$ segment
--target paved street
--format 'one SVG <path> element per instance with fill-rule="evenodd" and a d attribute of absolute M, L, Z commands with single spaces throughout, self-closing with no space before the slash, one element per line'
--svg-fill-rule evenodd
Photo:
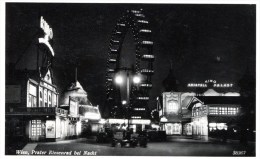
<path fill-rule="evenodd" d="M 149 142 L 147 148 L 139 148 L 141 147 L 131 148 L 111 147 L 110 144 L 104 144 L 96 143 L 94 139 L 83 139 L 69 140 L 54 142 L 38 143 L 34 151 L 45 151 L 50 154 L 50 150 L 57 152 L 71 152 L 71 155 L 84 155 L 84 150 L 86 155 L 111 156 L 109 155 L 128 156 L 140 156 L 144 155 L 155 156 L 233 156 L 233 154 L 244 156 L 243 154 L 252 156 L 254 148 L 254 144 L 251 143 L 247 146 L 240 145 L 238 142 L 233 142 L 229 141 L 226 143 L 222 143 L 218 141 L 211 140 L 208 142 L 197 140 L 189 139 L 181 138 L 183 139 L 171 138 L 168 137 L 168 141 L 164 142 Z"/>

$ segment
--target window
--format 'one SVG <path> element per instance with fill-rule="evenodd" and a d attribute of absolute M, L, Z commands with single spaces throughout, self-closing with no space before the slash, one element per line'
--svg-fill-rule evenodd
<path fill-rule="evenodd" d="M 207 115 L 207 108 L 208 107 L 204 106 L 202 108 L 202 113 L 203 115 Z"/>
<path fill-rule="evenodd" d="M 29 94 L 34 95 L 32 96 L 36 96 L 36 86 L 31 84 L 30 82 L 29 87 Z"/>
<path fill-rule="evenodd" d="M 192 114 L 195 118 L 196 114 L 196 108 L 193 108 L 192 113 Z"/>
<path fill-rule="evenodd" d="M 28 107 L 32 107 L 32 103 L 31 96 L 30 94 L 28 97 Z"/>
<path fill-rule="evenodd" d="M 209 107 L 209 110 L 210 114 L 217 115 L 218 115 L 218 107 Z"/>
<path fill-rule="evenodd" d="M 39 107 L 43 107 L 43 97 L 42 88 L 40 86 L 39 91 Z"/>
<path fill-rule="evenodd" d="M 52 103 L 51 100 L 51 92 L 49 90 L 48 95 L 48 107 L 49 107 L 53 106 L 50 104 Z"/>
<path fill-rule="evenodd" d="M 53 101 L 53 106 L 56 107 L 57 105 L 57 95 L 53 93 L 53 99 L 52 97 Z"/>
<path fill-rule="evenodd" d="M 232 107 L 228 107 L 228 115 L 236 115 L 238 112 L 238 108 Z"/>
<path fill-rule="evenodd" d="M 42 127 L 41 124 L 41 120 L 32 120 L 31 123 L 31 132 L 32 136 L 37 136 L 42 135 L 42 130 L 41 132 Z"/>
<path fill-rule="evenodd" d="M 32 99 L 33 103 L 32 107 L 36 107 L 36 97 L 32 96 Z"/>
<path fill-rule="evenodd" d="M 209 107 L 210 114 L 217 115 L 236 115 L 238 112 L 238 108 L 234 107 Z"/>
<path fill-rule="evenodd" d="M 219 107 L 219 114 L 222 115 L 227 115 L 227 107 Z"/>
<path fill-rule="evenodd" d="M 226 123 L 209 123 L 209 130 L 211 131 L 220 130 L 224 130 L 222 129 L 227 130 L 228 126 L 227 127 Z"/>
<path fill-rule="evenodd" d="M 141 116 L 133 116 L 130 118 L 137 119 L 141 119 Z"/>
<path fill-rule="evenodd" d="M 36 86 L 35 86 L 30 83 L 29 86 L 29 92 L 28 99 L 28 103 L 27 107 L 36 107 Z"/>
<path fill-rule="evenodd" d="M 169 101 L 168 104 L 168 109 L 167 107 L 168 112 L 173 112 L 177 113 L 178 109 L 178 105 L 176 101 Z"/>
<path fill-rule="evenodd" d="M 47 104 L 47 91 L 48 90 L 44 89 L 44 107 L 45 107 L 49 106 Z"/>
<path fill-rule="evenodd" d="M 36 107 L 36 97 L 30 94 L 29 93 L 28 103 L 28 107 Z"/>

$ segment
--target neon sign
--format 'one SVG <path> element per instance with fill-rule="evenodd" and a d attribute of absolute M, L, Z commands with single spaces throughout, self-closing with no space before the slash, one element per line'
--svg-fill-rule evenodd
<path fill-rule="evenodd" d="M 44 20 L 42 16 L 41 17 L 40 24 L 40 28 L 42 28 L 45 34 L 46 37 L 47 35 L 48 40 L 52 39 L 53 37 L 53 32 L 51 27 L 50 29 L 50 27 L 46 21 Z"/>
<path fill-rule="evenodd" d="M 216 80 L 209 79 L 204 81 L 206 82 L 204 83 L 214 83 L 215 85 L 216 81 Z"/>
<path fill-rule="evenodd" d="M 228 87 L 233 87 L 234 84 L 232 83 L 217 83 L 217 82 L 216 80 L 208 79 L 207 81 L 206 79 L 204 83 L 189 83 L 188 82 L 187 87 L 195 87 L 206 88 L 210 85 L 208 84 L 212 84 L 214 88 L 215 87 L 225 88 Z"/>
<path fill-rule="evenodd" d="M 54 56 L 54 52 L 52 47 L 49 42 L 49 40 L 53 39 L 53 32 L 51 27 L 50 29 L 50 27 L 46 21 L 44 20 L 42 16 L 41 15 L 40 23 L 40 27 L 44 32 L 45 36 L 44 34 L 44 37 L 39 38 L 39 43 L 45 44 L 49 49 L 52 54 L 52 56 Z"/>

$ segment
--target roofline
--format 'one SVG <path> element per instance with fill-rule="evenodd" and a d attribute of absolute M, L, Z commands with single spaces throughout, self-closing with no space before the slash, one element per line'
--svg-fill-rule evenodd
<path fill-rule="evenodd" d="M 197 101 L 203 104 L 205 103 L 203 102 L 199 99 L 197 97 L 193 96 L 189 103 L 186 107 L 188 110 L 190 106 L 194 99 L 195 100 L 196 98 Z"/>

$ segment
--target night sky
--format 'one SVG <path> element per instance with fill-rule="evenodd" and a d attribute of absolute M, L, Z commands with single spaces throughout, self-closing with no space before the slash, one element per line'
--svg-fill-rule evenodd
<path fill-rule="evenodd" d="M 54 42 L 55 58 L 53 66 L 54 71 L 55 83 L 58 87 L 61 94 L 74 80 L 74 71 L 76 66 L 78 69 L 78 80 L 87 92 L 90 100 L 95 105 L 101 105 L 103 108 L 106 97 L 105 92 L 105 78 L 107 54 L 109 50 L 108 46 L 111 36 L 112 31 L 118 18 L 128 9 L 142 8 L 145 15 L 150 22 L 150 26 L 152 30 L 152 38 L 154 42 L 153 52 L 156 58 L 154 65 L 155 73 L 153 77 L 153 88 L 151 91 L 151 97 L 150 108 L 155 108 L 155 102 L 156 96 L 160 95 L 163 91 L 162 82 L 167 76 L 170 68 L 170 60 L 173 60 L 173 67 L 176 78 L 180 81 L 182 91 L 187 91 L 186 84 L 190 82 L 203 82 L 207 79 L 215 79 L 220 83 L 232 83 L 236 84 L 248 68 L 250 74 L 255 78 L 255 37 L 256 33 L 255 16 L 255 5 L 222 5 L 182 4 L 88 4 L 47 4 L 7 3 L 6 8 L 6 63 L 15 62 L 19 56 L 25 52 L 31 52 L 27 47 L 36 39 L 35 35 L 39 27 L 39 16 L 42 15 L 53 29 L 54 35 Z M 134 49 L 131 38 L 126 38 L 124 45 L 125 54 L 122 60 L 126 60 Z M 239 91 L 239 87 L 234 87 L 232 91 Z M 23 60 L 28 64 L 32 60 Z M 217 63 L 217 58 L 222 59 Z"/>

